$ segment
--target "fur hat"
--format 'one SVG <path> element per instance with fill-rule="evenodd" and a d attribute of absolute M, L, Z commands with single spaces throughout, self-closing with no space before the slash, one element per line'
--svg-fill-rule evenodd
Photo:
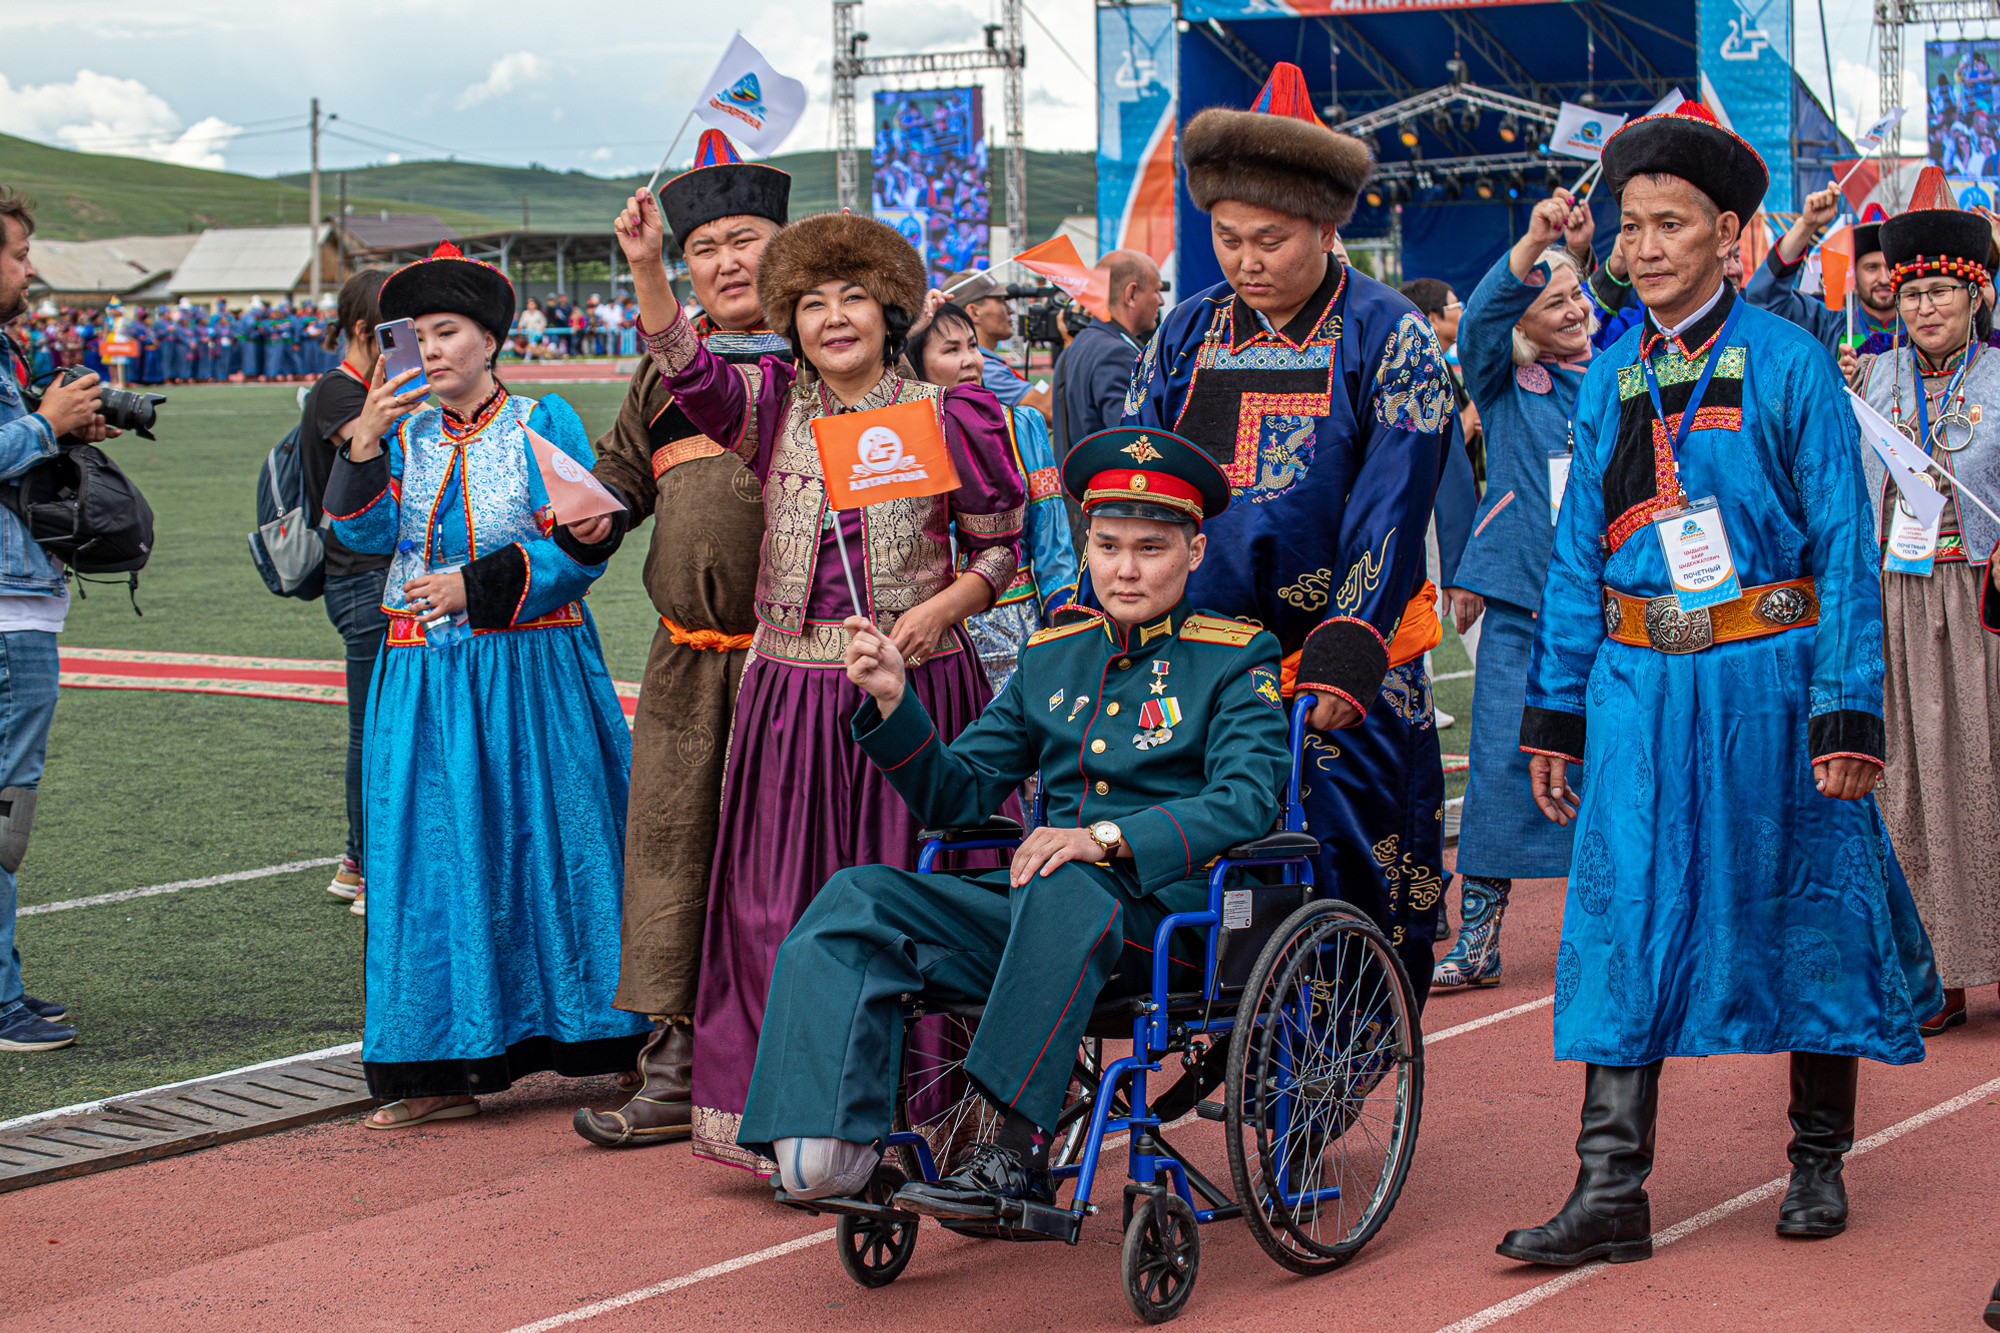
<path fill-rule="evenodd" d="M 788 173 L 762 163 L 744 163 L 723 133 L 710 129 L 702 133 L 693 167 L 660 187 L 661 210 L 676 239 L 684 247 L 692 231 L 718 218 L 741 215 L 764 217 L 782 226 L 787 218 L 791 178 Z"/>
<path fill-rule="evenodd" d="M 1756 213 L 1770 184 L 1769 172 L 1760 155 L 1744 139 L 1722 126 L 1704 104 L 1686 99 L 1675 111 L 1643 116 L 1624 125 L 1607 140 L 1602 156 L 1604 180 L 1613 199 L 1620 200 L 1627 185 L 1636 176 L 1670 175 L 1688 182 L 1712 201 L 1720 212 L 1733 212 L 1745 228 Z"/>
<path fill-rule="evenodd" d="M 925 269 L 917 252 L 896 229 L 880 221 L 847 213 L 823 213 L 805 218 L 781 228 L 766 246 L 758 267 L 757 292 L 770 328 L 781 337 L 793 337 L 798 301 L 805 292 L 832 278 L 859 282 L 881 305 L 898 307 L 913 319 L 921 312 L 927 291 Z"/>
<path fill-rule="evenodd" d="M 1984 283 L 1989 278 L 1986 263 L 1993 238 L 1990 224 L 1980 215 L 1949 207 L 1912 209 L 1881 223 L 1881 249 L 1891 269 L 1891 283 L 1897 288 L 1910 279 L 1933 275 L 1953 276 L 1974 283 Z"/>
<path fill-rule="evenodd" d="M 426 258 L 400 267 L 381 283 L 377 304 L 384 322 L 439 313 L 459 314 L 472 319 L 504 344 L 515 312 L 515 293 L 511 281 L 495 266 L 466 258 L 452 242 L 444 241 Z"/>
<path fill-rule="evenodd" d="M 1234 200 L 1320 223 L 1346 224 L 1376 164 L 1361 140 L 1326 128 L 1312 110 L 1301 71 L 1294 64 L 1279 63 L 1249 112 L 1210 107 L 1192 118 L 1181 135 L 1181 153 L 1191 197 L 1206 212 L 1221 200 Z"/>

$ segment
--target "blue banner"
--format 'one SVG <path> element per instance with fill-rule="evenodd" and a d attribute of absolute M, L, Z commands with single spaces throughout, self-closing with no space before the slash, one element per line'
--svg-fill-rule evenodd
<path fill-rule="evenodd" d="M 1763 157 L 1772 179 L 1763 204 L 1765 211 L 1791 211 L 1795 208 L 1793 182 L 1791 28 L 1790 0 L 1698 0 L 1699 59 L 1702 99 Z"/>
<path fill-rule="evenodd" d="M 1145 4 L 1098 8 L 1098 244 L 1100 254 L 1121 247 L 1147 253 L 1169 275 L 1175 251 L 1175 133 L 1177 76 L 1175 11 L 1171 4 Z"/>

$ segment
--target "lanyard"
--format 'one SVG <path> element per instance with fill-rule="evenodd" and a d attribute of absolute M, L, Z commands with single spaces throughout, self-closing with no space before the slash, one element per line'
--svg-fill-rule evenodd
<path fill-rule="evenodd" d="M 1912 359 L 1919 432 L 1917 446 L 1929 454 L 1931 447 L 1928 407 L 1929 396 L 1924 387 L 1921 363 L 1918 359 L 1918 348 L 1912 343 Z M 1958 372 L 1948 383 L 1940 400 L 1942 405 L 1949 405 L 1954 394 L 1959 391 L 1974 359 L 1980 349 L 1976 342 L 1967 347 L 1965 357 Z"/>
<path fill-rule="evenodd" d="M 1681 448 L 1691 430 L 1702 400 L 1743 307 L 1742 298 L 1736 297 L 1730 311 L 1711 347 L 1705 363 L 1681 418 L 1679 429 L 1670 436 L 1670 446 L 1677 474 Z M 1657 379 L 1649 358 L 1642 349 L 1640 365 L 1650 397 L 1663 430 L 1667 419 Z"/>

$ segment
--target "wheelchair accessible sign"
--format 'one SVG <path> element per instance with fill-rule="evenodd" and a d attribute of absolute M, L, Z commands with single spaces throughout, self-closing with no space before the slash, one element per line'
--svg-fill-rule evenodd
<path fill-rule="evenodd" d="M 1707 497 L 1687 507 L 1664 512 L 1653 521 L 1681 611 L 1690 612 L 1737 599 L 1742 595 L 1723 521 L 1715 497 Z"/>

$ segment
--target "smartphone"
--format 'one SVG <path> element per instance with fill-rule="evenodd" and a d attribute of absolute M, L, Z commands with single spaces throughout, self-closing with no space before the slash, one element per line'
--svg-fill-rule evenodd
<path fill-rule="evenodd" d="M 404 385 L 400 392 L 427 391 L 428 385 L 423 370 L 423 358 L 413 320 L 405 318 L 376 325 L 376 334 L 384 361 L 385 382 L 394 380 L 398 375 L 410 370 L 417 370 L 416 379 Z"/>

